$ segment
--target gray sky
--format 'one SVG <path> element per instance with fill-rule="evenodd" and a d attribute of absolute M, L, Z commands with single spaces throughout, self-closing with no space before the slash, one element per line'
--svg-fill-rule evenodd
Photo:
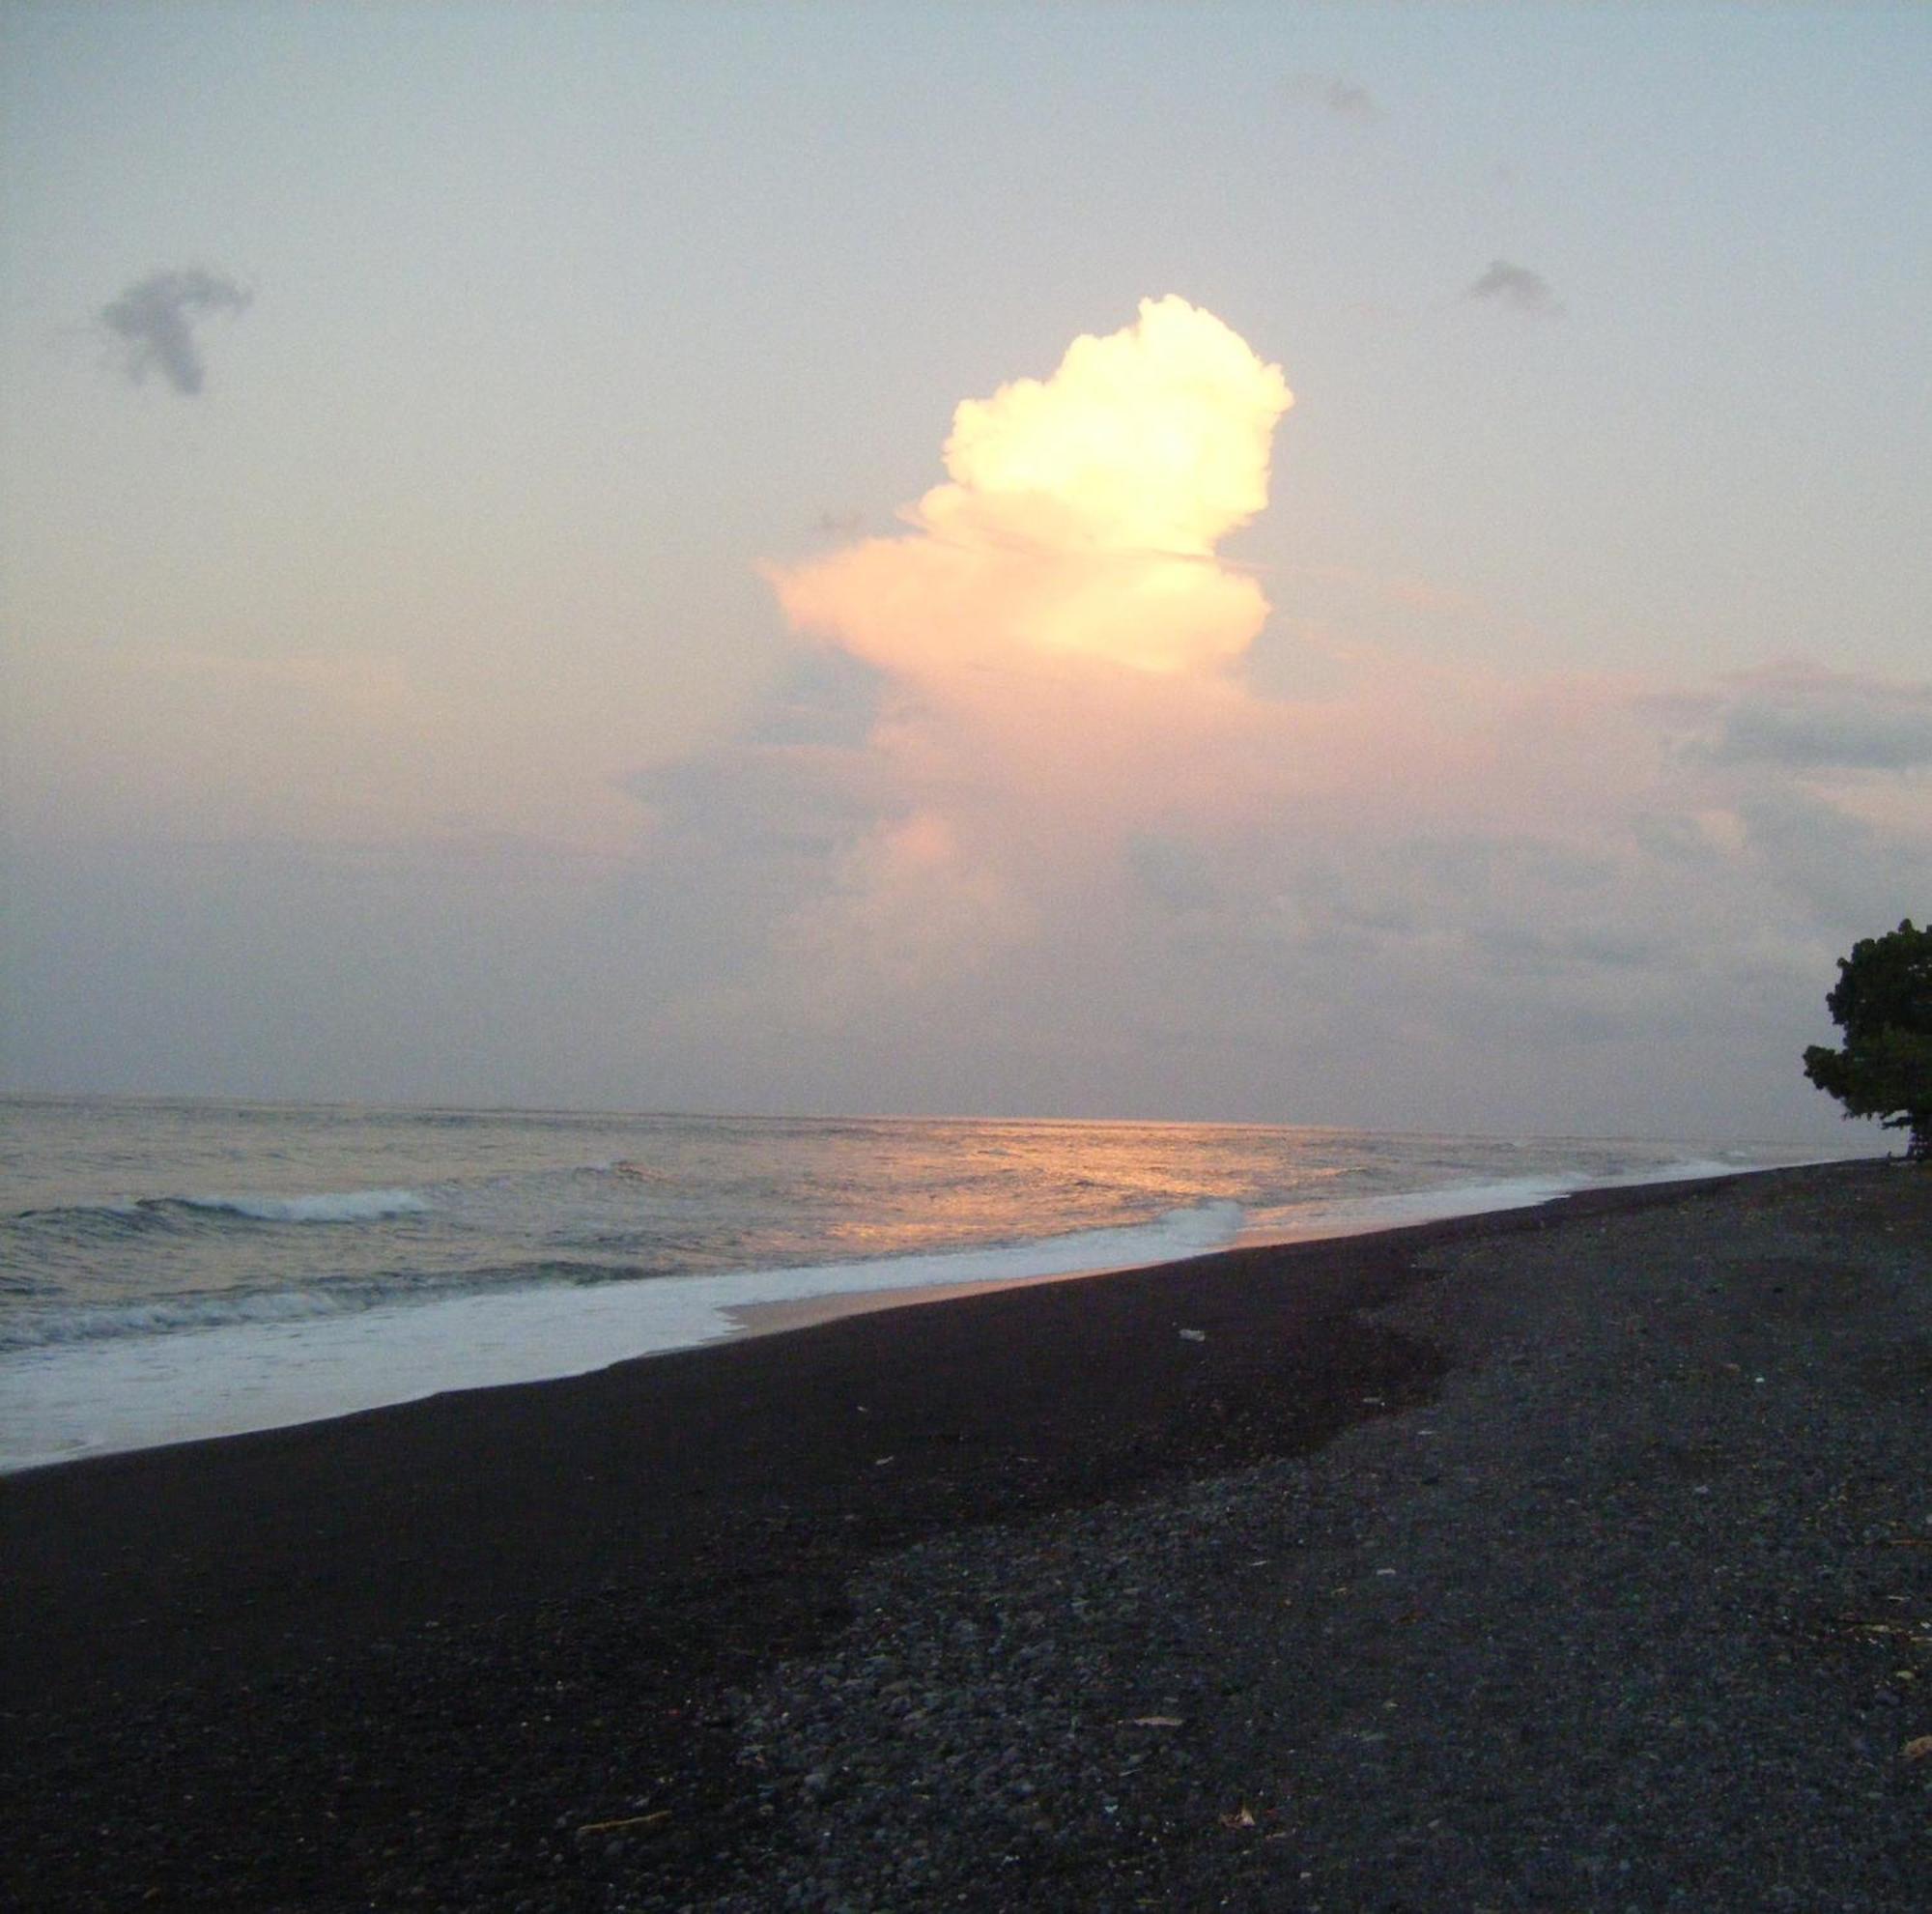
<path fill-rule="evenodd" d="M 1233 1118 L 1508 1130 L 1839 1134 L 1796 1065 L 1849 942 L 1932 909 L 1932 12 L 1919 8 L 480 7 L 0 7 L 0 642 L 5 642 L 6 1080 L 11 1087 L 674 1108 Z"/>

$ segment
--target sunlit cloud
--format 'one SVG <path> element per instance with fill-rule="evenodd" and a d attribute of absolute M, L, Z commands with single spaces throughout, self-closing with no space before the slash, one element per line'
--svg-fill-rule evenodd
<path fill-rule="evenodd" d="M 943 484 L 906 513 L 911 529 L 772 576 L 793 622 L 873 669 L 879 706 L 867 741 L 879 811 L 851 836 L 783 938 L 788 977 L 848 998 L 862 978 L 870 1015 L 905 990 L 938 990 L 1037 945 L 1060 964 L 1180 963 L 1176 938 L 1211 976 L 1234 951 L 1262 949 L 1272 965 L 1495 963 L 1508 953 L 1556 978 L 1601 963 L 1627 972 L 1646 943 L 1619 921 L 1613 886 L 1560 934 L 1533 935 L 1523 920 L 1538 885 L 1578 902 L 1575 871 L 1612 869 L 1604 830 L 1605 793 L 1649 781 L 1666 746 L 1633 709 L 1630 685 L 1522 679 L 1361 647 L 1335 657 L 1338 680 L 1320 700 L 1264 698 L 1240 669 L 1269 609 L 1257 582 L 1216 557 L 1218 543 L 1265 505 L 1275 425 L 1290 402 L 1285 380 L 1216 319 L 1165 300 L 1111 338 L 1077 341 L 1056 373 L 958 408 Z M 1399 599 L 1436 597 L 1406 581 Z"/>
<path fill-rule="evenodd" d="M 822 896 L 793 924 L 796 954 L 844 978 L 877 969 L 897 983 L 972 970 L 1036 934 L 1060 898 L 1094 887 L 1096 870 L 1124 855 L 1124 833 L 1250 804 L 1268 782 L 1256 705 L 1233 671 L 1268 615 L 1259 583 L 1216 558 L 1217 544 L 1265 507 L 1273 429 L 1293 400 L 1283 376 L 1213 315 L 1172 298 L 1144 303 L 1134 324 L 1109 336 L 1078 338 L 1049 378 L 1018 380 L 956 409 L 944 455 L 949 478 L 905 511 L 906 533 L 859 541 L 822 559 L 769 573 L 791 622 L 876 673 L 877 709 L 867 742 L 891 804 L 843 851 Z"/>
<path fill-rule="evenodd" d="M 939 987 L 1042 941 L 1067 954 L 1085 934 L 1075 918 L 1114 924 L 1123 949 L 1171 937 L 1264 945 L 1294 966 L 1351 951 L 1366 963 L 1524 966 L 1553 989 L 1596 965 L 1627 981 L 1655 954 L 1650 925 L 1681 939 L 1700 917 L 1677 893 L 1712 889 L 1707 865 L 1748 858 L 1747 788 L 1723 761 L 1751 707 L 1740 693 L 1663 713 L 1653 687 L 1608 678 L 1502 671 L 1360 644 L 1332 653 L 1332 680 L 1319 699 L 1264 698 L 1245 679 L 1242 657 L 1269 613 L 1258 582 L 1216 557 L 1219 543 L 1265 506 L 1275 426 L 1292 401 L 1284 378 L 1215 317 L 1172 298 L 1149 303 L 1123 331 L 1077 340 L 1055 372 L 959 406 L 944 454 L 949 477 L 904 514 L 909 529 L 769 574 L 793 623 L 865 669 L 869 719 L 843 762 L 866 765 L 866 814 L 836 814 L 801 785 L 797 804 L 834 828 L 818 886 L 777 933 L 793 979 L 867 978 L 880 992 Z M 1809 736 L 1794 716 L 1780 736 Z"/>
<path fill-rule="evenodd" d="M 1316 552 L 1268 575 L 1290 616 L 1270 640 L 1270 673 L 1317 689 L 1264 693 L 1248 669 L 1269 598 L 1221 546 L 1266 506 L 1278 424 L 1292 402 L 1284 376 L 1215 317 L 1174 298 L 1149 303 L 1122 331 L 1077 340 L 1055 370 L 957 407 L 940 483 L 901 514 L 905 528 L 766 572 L 809 651 L 745 734 L 636 785 L 657 818 L 664 919 L 735 926 L 729 937 L 693 943 L 693 989 L 664 996 L 647 1040 L 670 1055 L 724 1043 L 748 1070 L 779 1053 L 816 1084 L 912 1080 L 954 1107 L 983 1082 L 1037 1107 L 1162 1105 L 1186 1079 L 1216 1108 L 1321 1110 L 1334 1082 L 1411 1096 L 1414 1071 L 1518 1095 L 1507 1059 L 1525 1043 L 1597 1073 L 1614 1047 L 1633 1106 L 1651 1096 L 1647 1068 L 1695 1052 L 1709 1071 L 1757 1069 L 1746 1024 L 1789 1032 L 1848 927 L 1896 914 L 1932 877 L 1932 814 L 1919 750 L 1927 686 L 1883 685 L 1793 667 L 1687 683 L 1543 670 L 1528 631 L 1511 667 L 1385 635 L 1406 614 L 1461 626 L 1493 619 L 1477 598 L 1426 580 L 1334 573 Z M 1338 629 L 1309 629 L 1300 599 L 1325 578 Z"/>
<path fill-rule="evenodd" d="M 1216 544 L 1265 507 L 1271 434 L 1293 398 L 1282 376 L 1215 317 L 1174 298 L 1143 303 L 1136 324 L 1110 336 L 1078 338 L 1048 380 L 1022 379 L 957 408 L 944 456 L 950 478 L 906 512 L 910 535 L 865 540 L 816 563 L 771 573 L 791 622 L 890 671 L 922 678 L 978 668 L 1084 659 L 1156 674 L 1187 671 L 1237 658 L 1263 627 L 1268 606 L 1257 583 L 1213 561 Z"/>
<path fill-rule="evenodd" d="M 200 268 L 157 272 L 128 287 L 99 312 L 99 323 L 121 345 L 125 372 L 132 383 L 142 383 L 150 372 L 157 372 L 178 393 L 191 397 L 202 392 L 207 370 L 195 329 L 211 314 L 243 312 L 253 296 L 230 279 Z"/>

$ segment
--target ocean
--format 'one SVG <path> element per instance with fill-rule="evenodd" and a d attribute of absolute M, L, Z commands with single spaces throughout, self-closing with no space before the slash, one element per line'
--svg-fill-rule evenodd
<path fill-rule="evenodd" d="M 0 1471 L 178 1440 L 277 1427 L 458 1388 L 570 1374 L 737 1332 L 747 1310 L 843 1297 L 1008 1282 L 1163 1261 L 1245 1241 L 1289 1240 L 1535 1202 L 1585 1186 L 1760 1168 L 1857 1151 L 1662 1139 L 1484 1138 L 1256 1126 L 893 1119 L 773 1119 L 11 1097 L 0 1100 Z"/>

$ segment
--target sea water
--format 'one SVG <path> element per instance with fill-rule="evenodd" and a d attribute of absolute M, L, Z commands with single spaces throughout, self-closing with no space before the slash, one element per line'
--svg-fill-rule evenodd
<path fill-rule="evenodd" d="M 1250 1126 L 951 1120 L 810 1120 L 13 1098 L 0 1100 L 0 1469 L 309 1420 L 457 1388 L 571 1374 L 734 1333 L 756 1305 L 1031 1279 L 1164 1261 L 1247 1240 L 1283 1240 L 1528 1203 L 1586 1186 L 1815 1160 L 1820 1150 L 1652 1140 L 1497 1139 Z"/>

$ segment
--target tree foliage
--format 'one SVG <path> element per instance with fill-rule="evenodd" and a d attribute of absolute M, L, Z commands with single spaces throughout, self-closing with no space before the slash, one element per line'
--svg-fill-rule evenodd
<path fill-rule="evenodd" d="M 1910 1156 L 1932 1160 L 1932 924 L 1920 930 L 1907 918 L 1894 931 L 1857 942 L 1849 957 L 1838 959 L 1839 980 L 1826 999 L 1831 1014 L 1845 1036 L 1842 1049 L 1812 1045 L 1804 1051 L 1804 1066 L 1808 1080 L 1843 1103 L 1847 1117 L 1876 1117 L 1886 1127 L 1911 1130 Z"/>

